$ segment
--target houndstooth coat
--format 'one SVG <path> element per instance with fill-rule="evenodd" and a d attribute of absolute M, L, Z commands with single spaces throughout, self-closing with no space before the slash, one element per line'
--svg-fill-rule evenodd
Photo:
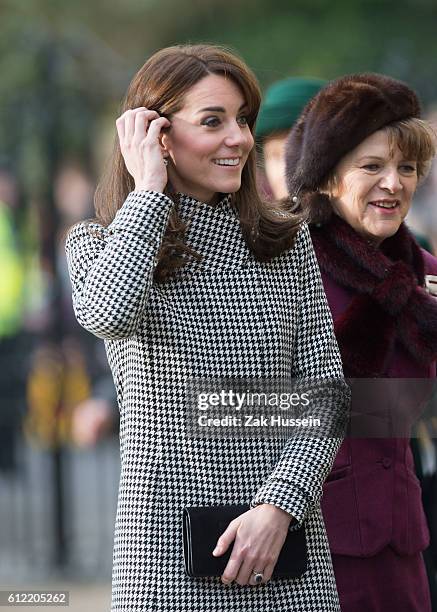
<path fill-rule="evenodd" d="M 66 245 L 76 317 L 81 325 L 104 340 L 118 395 L 120 414 L 121 472 L 114 544 L 112 612 L 330 612 L 339 610 L 329 550 L 319 505 L 321 489 L 338 447 L 339 439 L 199 439 L 187 437 L 184 430 L 184 386 L 189 377 L 277 377 L 292 376 L 342 377 L 341 361 L 307 226 L 300 230 L 294 248 L 268 263 L 256 262 L 242 237 L 238 216 L 229 195 L 213 207 L 181 195 L 179 215 L 189 221 L 187 241 L 204 258 L 188 265 L 163 284 L 153 282 L 153 269 L 173 202 L 160 192 L 132 191 L 108 228 L 92 223 L 79 223 L 69 233 Z M 184 572 L 181 533 L 183 507 L 246 503 L 272 503 L 293 515 L 300 522 L 305 521 L 309 555 L 308 571 L 300 578 L 275 580 L 260 586 L 223 585 L 219 578 L 190 579 Z"/>

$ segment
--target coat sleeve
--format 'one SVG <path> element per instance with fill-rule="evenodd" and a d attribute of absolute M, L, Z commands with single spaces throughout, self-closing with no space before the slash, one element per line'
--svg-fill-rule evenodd
<path fill-rule="evenodd" d="M 106 228 L 94 223 L 81 223 L 73 227 L 68 234 L 66 242 L 66 251 L 70 277 L 72 285 L 73 305 L 77 320 L 86 329 L 102 339 L 117 339 L 129 337 L 135 333 L 147 300 L 152 281 L 156 259 L 168 221 L 173 202 L 163 194 L 154 192 L 134 191 L 129 194 L 123 205 L 118 211 L 113 222 Z"/>
<path fill-rule="evenodd" d="M 328 306 L 308 229 L 305 225 L 298 236 L 292 261 L 292 273 L 299 275 L 299 321 L 295 339 L 294 361 L 291 375 L 296 382 L 300 381 L 313 391 L 310 414 L 323 417 L 321 432 L 297 433 L 288 439 L 278 462 L 270 475 L 257 492 L 251 503 L 252 507 L 265 503 L 276 505 L 290 514 L 301 523 L 320 501 L 323 483 L 329 472 L 341 442 L 349 400 L 349 392 L 343 377 L 341 359 L 334 333 L 332 317 Z"/>

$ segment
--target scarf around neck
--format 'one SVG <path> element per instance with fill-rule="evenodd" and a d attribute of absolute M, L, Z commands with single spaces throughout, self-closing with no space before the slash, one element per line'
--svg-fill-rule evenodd
<path fill-rule="evenodd" d="M 353 290 L 356 294 L 344 312 L 334 321 L 336 337 L 341 351 L 345 374 L 352 377 L 378 377 L 386 375 L 393 353 L 396 341 L 400 342 L 418 364 L 428 367 L 437 357 L 437 300 L 426 292 L 423 287 L 425 280 L 424 260 L 420 248 L 406 226 L 402 224 L 395 235 L 385 240 L 379 248 L 369 243 L 355 232 L 352 227 L 335 214 L 328 223 L 320 227 L 311 226 L 311 234 L 320 269 L 343 287 Z"/>

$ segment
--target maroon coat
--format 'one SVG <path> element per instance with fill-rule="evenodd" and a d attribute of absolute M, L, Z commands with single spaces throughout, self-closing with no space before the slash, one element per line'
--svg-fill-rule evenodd
<path fill-rule="evenodd" d="M 421 499 L 421 488 L 415 473 L 413 459 L 408 439 L 367 439 L 347 438 L 342 445 L 336 459 L 331 473 L 325 483 L 322 508 L 332 553 L 357 557 L 372 557 L 389 545 L 400 555 L 411 555 L 425 549 L 429 542 L 429 535 Z M 412 378 L 435 377 L 436 373 L 435 363 L 429 368 L 418 365 L 399 343 L 395 348 L 387 373 L 390 378 Z M 345 311 L 354 295 L 353 291 L 339 285 L 323 272 L 323 282 L 334 321 Z M 437 259 L 423 251 L 427 274 L 437 275 Z"/>

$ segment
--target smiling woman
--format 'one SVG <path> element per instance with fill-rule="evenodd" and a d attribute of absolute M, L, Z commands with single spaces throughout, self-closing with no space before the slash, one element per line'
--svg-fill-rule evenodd
<path fill-rule="evenodd" d="M 411 118 L 375 132 L 366 138 L 340 160 L 321 190 L 329 194 L 331 198 L 333 210 L 348 223 L 360 235 L 378 245 L 385 239 L 395 234 L 409 211 L 419 179 L 428 173 L 433 154 L 434 138 L 430 126 L 418 118 Z"/>
<path fill-rule="evenodd" d="M 158 168 L 161 173 L 164 160 L 168 163 L 163 190 L 174 202 L 158 256 L 158 264 L 154 272 L 156 281 L 164 281 L 177 268 L 184 267 L 189 259 L 199 256 L 184 238 L 187 227 L 179 214 L 178 191 L 212 205 L 216 193 L 233 193 L 233 199 L 239 211 L 241 228 L 245 240 L 262 261 L 277 255 L 292 245 L 302 219 L 298 214 L 290 215 L 287 203 L 277 204 L 285 214 L 280 215 L 261 199 L 256 187 L 256 152 L 253 146 L 253 131 L 260 104 L 261 94 L 255 76 L 239 58 L 218 47 L 197 45 L 162 49 L 151 57 L 133 78 L 122 105 L 123 116 L 118 119 L 120 130 L 137 128 L 136 138 L 144 139 L 148 122 L 161 117 L 160 131 L 156 135 L 162 145 Z M 133 177 L 135 172 L 128 171 L 118 138 L 115 139 L 113 154 L 95 193 L 96 220 L 104 226 L 110 225 L 131 190 L 142 187 L 142 177 L 151 178 L 147 154 L 137 173 L 137 183 Z M 236 164 L 236 158 L 240 158 L 236 166 L 223 168 L 224 163 Z"/>
<path fill-rule="evenodd" d="M 96 194 L 96 220 L 79 224 L 70 231 L 66 246 L 77 320 L 88 330 L 104 339 L 117 390 L 120 412 L 121 475 L 115 535 L 112 612 L 233 612 L 281 610 L 339 612 L 338 600 L 320 508 L 322 485 L 340 442 L 335 411 L 344 408 L 342 392 L 324 412 L 326 436 L 230 436 L 192 437 L 186 419 L 190 416 L 187 390 L 191 382 L 222 380 L 287 380 L 291 378 L 342 379 L 340 357 L 309 234 L 301 216 L 292 213 L 289 201 L 277 206 L 263 202 L 256 189 L 253 132 L 260 101 L 259 87 L 252 73 L 236 55 L 211 45 L 165 48 L 150 58 L 133 79 L 116 125 L 118 134 L 112 160 Z M 188 508 L 207 507 L 216 515 L 222 505 L 242 510 L 219 530 L 219 538 L 205 555 L 207 569 L 225 558 L 221 576 L 201 568 L 197 578 L 184 571 L 182 516 Z M 304 526 L 308 554 L 301 550 L 296 573 L 288 569 L 287 578 L 271 579 L 292 522 Z"/>
<path fill-rule="evenodd" d="M 233 81 L 220 75 L 210 74 L 194 85 L 185 97 L 185 103 L 182 109 L 171 116 L 171 126 L 161 138 L 164 156 L 171 160 L 168 170 L 169 180 L 176 191 L 188 194 L 203 202 L 211 203 L 218 193 L 234 193 L 240 189 L 242 170 L 253 147 L 254 141 L 248 122 L 248 109 L 241 90 Z"/>
<path fill-rule="evenodd" d="M 407 161 L 398 146 L 391 150 L 387 133 L 378 131 L 368 137 L 350 153 L 342 159 L 335 171 L 335 181 L 330 192 L 334 211 L 354 228 L 357 233 L 377 244 L 396 233 L 409 210 L 417 184 L 417 161 Z"/>
<path fill-rule="evenodd" d="M 333 318 L 346 374 L 352 378 L 435 378 L 437 351 L 437 300 L 430 293 L 427 275 L 437 275 L 437 259 L 421 249 L 403 222 L 410 208 L 418 181 L 425 176 L 435 153 L 435 136 L 430 126 L 420 119 L 420 105 L 416 94 L 406 84 L 382 75 L 364 74 L 346 76 L 329 84 L 314 97 L 303 111 L 287 141 L 287 165 L 289 190 L 309 216 L 311 234 Z M 399 612 L 430 612 L 431 606 L 422 553 L 428 546 L 429 536 L 422 506 L 420 486 L 415 475 L 409 439 L 358 438 L 359 432 L 343 443 L 325 487 L 322 506 L 332 553 L 342 612 Z M 390 414 L 389 390 L 384 387 L 381 397 L 373 398 L 372 415 L 382 415 L 394 425 L 399 421 L 395 405 Z M 411 424 L 418 415 L 418 407 L 406 397 L 404 408 Z"/>

